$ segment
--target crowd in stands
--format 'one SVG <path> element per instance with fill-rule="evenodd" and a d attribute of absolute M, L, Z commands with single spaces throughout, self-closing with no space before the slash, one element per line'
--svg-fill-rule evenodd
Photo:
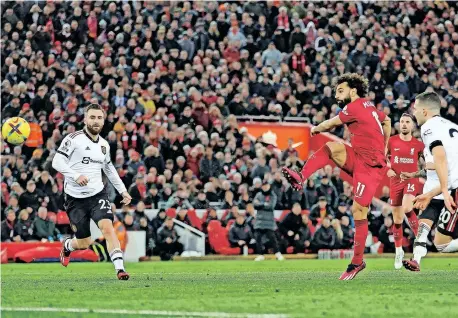
<path fill-rule="evenodd" d="M 31 135 L 24 145 L 15 147 L 2 141 L 2 240 L 57 239 L 59 234 L 43 215 L 62 210 L 63 177 L 51 168 L 51 162 L 57 148 L 66 135 L 83 128 L 83 108 L 91 103 L 100 103 L 108 113 L 102 135 L 110 144 L 112 160 L 133 198 L 131 212 L 122 214 L 120 220 L 127 229 L 153 229 L 155 222 L 136 217 L 136 213 L 145 206 L 153 208 L 208 209 L 212 208 L 247 210 L 264 183 L 269 183 L 277 198 L 274 209 L 294 211 L 278 225 L 280 237 L 297 250 L 321 248 L 325 242 L 349 246 L 352 221 L 347 208 L 351 205 L 351 186 L 340 179 L 338 170 L 326 169 L 309 181 L 304 192 L 293 192 L 279 172 L 281 165 L 301 167 L 303 163 L 292 146 L 287 149 L 277 149 L 262 141 L 251 138 L 246 129 L 238 129 L 239 116 L 266 116 L 263 120 L 297 120 L 317 124 L 337 114 L 339 110 L 333 97 L 332 78 L 347 72 L 363 73 L 370 81 L 369 98 L 392 119 L 394 134 L 399 132 L 399 119 L 402 113 L 410 111 L 415 94 L 432 89 L 442 96 L 442 116 L 458 123 L 458 19 L 456 2 L 374 2 L 232 1 L 227 3 L 212 1 L 181 2 L 171 1 L 60 1 L 32 2 L 20 0 L 1 3 L 1 90 L 2 120 L 15 116 L 25 117 L 31 124 Z M 390 212 L 384 211 L 371 221 L 371 233 L 390 243 Z M 237 240 L 241 219 L 234 211 L 236 222 L 231 233 L 231 244 L 240 245 L 239 240 L 252 245 L 250 237 Z M 174 244 L 173 234 L 151 232 L 152 239 Z M 120 209 L 120 199 L 111 185 L 107 184 L 111 201 Z M 302 224 L 318 225 L 318 218 L 321 224 L 312 238 Z M 349 139 L 348 130 L 343 127 L 333 131 L 338 137 Z M 311 211 L 307 219 L 298 220 L 298 208 Z"/>

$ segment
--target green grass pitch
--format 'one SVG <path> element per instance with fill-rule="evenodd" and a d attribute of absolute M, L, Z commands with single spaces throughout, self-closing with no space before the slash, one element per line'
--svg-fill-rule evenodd
<path fill-rule="evenodd" d="M 149 310 L 156 312 L 154 317 L 187 316 L 183 313 L 202 313 L 201 317 L 209 317 L 213 314 L 217 317 L 259 317 L 263 314 L 282 314 L 286 317 L 445 317 L 458 317 L 458 258 L 427 259 L 422 262 L 422 272 L 415 273 L 404 270 L 394 271 L 392 259 L 367 259 L 367 268 L 352 281 L 339 281 L 338 277 L 348 264 L 347 260 L 289 260 L 282 262 L 271 260 L 262 262 L 244 261 L 209 261 L 157 262 L 126 264 L 132 279 L 128 281 L 117 281 L 111 263 L 71 263 L 67 269 L 58 264 L 3 264 L 1 270 L 2 296 L 2 308 L 44 307 L 65 308 L 124 310 L 132 311 Z M 58 312 L 2 311 L 2 317 L 125 317 L 130 315 L 118 314 Z M 170 313 L 162 315 L 155 311 L 168 311 Z"/>

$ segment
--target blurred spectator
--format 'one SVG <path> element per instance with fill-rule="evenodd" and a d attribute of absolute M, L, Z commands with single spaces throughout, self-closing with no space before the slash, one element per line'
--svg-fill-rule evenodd
<path fill-rule="evenodd" d="M 331 222 L 329 218 L 324 218 L 321 225 L 314 234 L 313 239 L 311 246 L 312 253 L 317 253 L 321 249 L 331 249 L 335 248 L 337 240 L 335 228 L 331 227 Z"/>
<path fill-rule="evenodd" d="M 40 190 L 36 188 L 36 182 L 30 179 L 27 183 L 27 191 L 22 194 L 19 198 L 19 205 L 21 209 L 31 208 L 35 212 L 37 212 L 39 207 L 44 203 L 49 202 L 49 198 Z"/>
<path fill-rule="evenodd" d="M 269 182 L 262 185 L 261 191 L 255 196 L 253 201 L 254 207 L 257 211 L 255 223 L 254 227 L 255 231 L 256 249 L 256 253 L 259 256 L 254 260 L 259 261 L 264 260 L 264 251 L 266 247 L 264 242 L 267 242 L 273 249 L 275 255 L 278 260 L 282 260 L 284 259 L 279 250 L 277 239 L 275 233 L 276 225 L 274 217 L 274 211 L 277 199 L 275 193 L 272 192 Z"/>
<path fill-rule="evenodd" d="M 343 233 L 343 236 L 340 243 L 340 247 L 343 249 L 350 249 L 353 245 L 354 233 L 353 229 L 350 224 L 350 220 L 348 216 L 343 216 L 340 220 L 340 227 Z"/>
<path fill-rule="evenodd" d="M 320 219 L 322 223 L 323 219 L 329 219 L 333 218 L 335 214 L 328 204 L 326 197 L 322 196 L 320 196 L 318 202 L 318 203 L 311 207 L 310 212 L 310 220 L 312 221 L 313 225 L 317 224 Z"/>
<path fill-rule="evenodd" d="M 256 245 L 253 234 L 249 225 L 245 221 L 245 216 L 242 214 L 238 214 L 236 218 L 235 222 L 231 227 L 229 231 L 229 241 L 232 247 L 240 247 L 240 254 L 244 254 L 244 249 L 250 248 L 255 249 Z"/>
<path fill-rule="evenodd" d="M 7 210 L 6 214 L 6 218 L 1 224 L 1 238 L 2 242 L 20 242 L 21 238 L 20 233 L 17 232 L 16 221 L 16 215 L 14 211 L 10 209 L 11 210 Z"/>
<path fill-rule="evenodd" d="M 55 240 L 60 234 L 58 230 L 55 226 L 55 223 L 47 219 L 47 215 L 48 211 L 45 207 L 39 207 L 37 215 L 33 222 L 34 236 L 39 240 L 43 242 L 51 242 Z"/>
<path fill-rule="evenodd" d="M 280 223 L 278 227 L 280 232 L 285 240 L 287 241 L 287 246 L 294 246 L 296 241 L 300 239 L 299 231 L 302 224 L 301 208 L 300 204 L 296 203 L 293 206 L 292 211 L 286 215 L 284 219 Z"/>
<path fill-rule="evenodd" d="M 193 203 L 193 207 L 196 209 L 207 209 L 210 207 L 209 202 L 206 198 L 206 193 L 202 190 L 201 189 L 198 193 L 197 198 L 195 199 Z"/>
<path fill-rule="evenodd" d="M 312 233 L 309 227 L 309 220 L 308 215 L 304 214 L 301 216 L 302 220 L 301 225 L 299 229 L 298 234 L 299 236 L 297 240 L 295 238 L 294 251 L 296 253 L 304 253 L 306 249 L 310 247 L 312 240 Z"/>
<path fill-rule="evenodd" d="M 320 184 L 317 188 L 317 193 L 320 197 L 323 196 L 325 197 L 331 209 L 336 209 L 338 205 L 338 194 L 336 189 L 332 183 L 330 182 L 330 178 L 331 177 L 326 174 L 322 176 Z"/>
<path fill-rule="evenodd" d="M 190 226 L 192 226 L 192 224 L 187 214 L 188 213 L 188 209 L 186 207 L 182 206 L 182 207 L 177 208 L 176 213 L 177 211 L 176 220 L 177 220 L 182 222 Z"/>
<path fill-rule="evenodd" d="M 378 237 L 379 241 L 383 244 L 383 252 L 386 253 L 395 253 L 394 237 L 392 232 L 392 228 L 393 222 L 391 217 L 389 216 L 384 218 L 384 222 L 380 229 L 378 233 Z"/>
<path fill-rule="evenodd" d="M 178 235 L 175 230 L 173 221 L 171 218 L 167 217 L 162 227 L 158 231 L 158 235 L 157 242 L 160 253 L 161 260 L 171 260 L 174 255 L 181 254 L 183 250 L 183 246 L 178 240 Z"/>
<path fill-rule="evenodd" d="M 22 241 L 28 241 L 35 240 L 35 238 L 33 234 L 33 222 L 30 218 L 29 212 L 26 210 L 21 210 L 18 217 L 18 220 L 15 225 L 15 229 L 19 236 L 21 237 Z"/>

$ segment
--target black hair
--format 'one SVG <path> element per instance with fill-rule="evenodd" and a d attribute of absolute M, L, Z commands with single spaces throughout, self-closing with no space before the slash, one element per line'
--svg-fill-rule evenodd
<path fill-rule="evenodd" d="M 368 94 L 369 84 L 368 80 L 362 76 L 356 73 L 346 73 L 342 75 L 333 80 L 333 89 L 335 90 L 337 87 L 339 85 L 346 82 L 351 89 L 356 89 L 357 91 L 358 96 L 363 97 L 367 95 Z"/>

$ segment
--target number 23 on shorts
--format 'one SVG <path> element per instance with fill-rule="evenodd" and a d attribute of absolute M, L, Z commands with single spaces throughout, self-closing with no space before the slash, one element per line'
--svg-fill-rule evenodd
<path fill-rule="evenodd" d="M 99 201 L 98 201 L 101 205 L 100 209 L 111 209 L 111 202 L 110 204 L 109 200 L 100 199 Z"/>

